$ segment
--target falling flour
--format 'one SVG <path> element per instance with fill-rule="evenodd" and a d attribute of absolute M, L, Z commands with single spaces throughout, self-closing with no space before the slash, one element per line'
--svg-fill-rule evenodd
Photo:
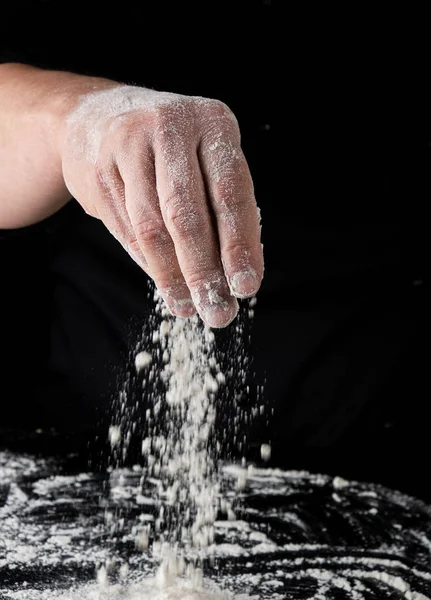
<path fill-rule="evenodd" d="M 157 400 L 153 412 L 154 426 L 150 428 L 149 435 L 143 440 L 142 449 L 148 477 L 159 475 L 161 484 L 159 489 L 160 507 L 159 516 L 156 526 L 158 537 L 153 544 L 153 552 L 158 553 L 161 563 L 157 576 L 161 588 L 174 585 L 175 581 L 186 574 L 194 589 L 203 590 L 202 551 L 212 545 L 214 538 L 214 523 L 216 519 L 218 495 L 216 472 L 216 458 L 211 448 L 211 436 L 215 418 L 215 409 L 212 402 L 220 384 L 219 370 L 215 362 L 210 363 L 215 335 L 195 318 L 188 320 L 178 319 L 162 320 L 159 330 L 159 342 L 165 364 L 161 376 L 166 385 L 165 398 Z M 157 416 L 161 409 L 164 413 L 164 431 L 159 425 Z"/>
<path fill-rule="evenodd" d="M 151 364 L 152 360 L 152 356 L 149 352 L 143 351 L 137 354 L 135 358 L 135 365 L 136 369 L 138 372 L 147 367 Z"/>
<path fill-rule="evenodd" d="M 215 524 L 220 513 L 232 521 L 236 517 L 231 503 L 222 497 L 218 478 L 218 453 L 220 446 L 214 432 L 216 416 L 215 398 L 226 382 L 226 376 L 221 370 L 216 357 L 214 333 L 197 316 L 187 319 L 172 317 L 156 291 L 155 298 L 156 302 L 151 335 L 146 334 L 134 359 L 136 374 L 141 374 L 143 387 L 149 391 L 151 406 L 146 410 L 145 421 L 146 432 L 141 444 L 142 464 L 136 469 L 141 470 L 141 488 L 148 487 L 148 482 L 156 482 L 151 499 L 137 492 L 137 502 L 144 504 L 156 503 L 158 514 L 153 522 L 139 524 L 136 529 L 135 546 L 143 552 L 150 552 L 159 565 L 153 583 L 145 582 L 141 584 L 143 597 L 166 599 L 181 598 L 207 600 L 224 599 L 229 597 L 208 591 L 204 576 L 205 564 L 213 564 L 218 553 L 215 549 Z M 110 427 L 109 434 L 110 443 L 117 460 L 114 466 L 119 467 L 127 452 L 127 446 L 135 427 L 122 402 L 120 421 Z M 103 566 L 98 575 L 100 587 L 107 585 L 109 579 Z M 145 597 L 151 586 L 160 591 Z M 269 457 L 270 448 L 267 444 L 261 451 Z M 159 382 L 163 382 L 162 392 L 156 387 Z"/>
<path fill-rule="evenodd" d="M 262 444 L 261 447 L 261 452 L 260 450 L 262 460 L 263 460 L 266 462 L 270 460 L 271 456 L 271 446 L 268 444 Z"/>

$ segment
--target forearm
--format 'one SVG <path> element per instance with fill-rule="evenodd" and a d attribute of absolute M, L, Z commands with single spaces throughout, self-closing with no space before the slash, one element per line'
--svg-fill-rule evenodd
<path fill-rule="evenodd" d="M 71 198 L 64 181 L 62 172 L 61 149 L 61 138 L 65 120 L 70 112 L 76 105 L 83 94 L 112 87 L 119 84 L 105 79 L 88 77 L 65 72 L 49 71 L 18 64 L 2 64 L 0 68 L 0 229 L 23 227 L 42 220 L 55 212 Z"/>

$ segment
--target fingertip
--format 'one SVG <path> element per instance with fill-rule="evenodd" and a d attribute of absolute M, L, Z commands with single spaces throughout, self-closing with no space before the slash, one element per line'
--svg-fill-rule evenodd
<path fill-rule="evenodd" d="M 189 318 L 195 315 L 197 311 L 191 299 L 184 299 L 182 300 L 170 300 L 169 303 L 165 301 L 169 310 L 173 316 L 183 318 Z"/>
<path fill-rule="evenodd" d="M 260 288 L 261 280 L 258 276 L 256 271 L 251 267 L 246 268 L 233 274 L 228 280 L 229 285 L 231 292 L 236 298 L 243 299 L 249 298 L 255 295 Z"/>
<path fill-rule="evenodd" d="M 235 298 L 231 297 L 230 301 L 222 301 L 216 304 L 210 305 L 200 312 L 200 315 L 205 324 L 212 328 L 223 328 L 228 326 L 237 316 L 239 309 L 239 304 Z"/>

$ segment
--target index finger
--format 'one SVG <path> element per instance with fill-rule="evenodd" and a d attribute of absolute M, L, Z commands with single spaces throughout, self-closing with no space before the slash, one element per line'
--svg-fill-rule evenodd
<path fill-rule="evenodd" d="M 209 130 L 201 139 L 198 151 L 201 169 L 206 182 L 207 192 L 216 221 L 222 262 L 226 278 L 229 284 L 232 294 L 239 298 L 246 298 L 255 295 L 261 284 L 264 269 L 263 252 L 261 240 L 260 214 L 256 202 L 251 174 L 240 143 L 240 132 L 236 119 L 228 107 L 220 103 L 213 109 L 212 125 Z"/>

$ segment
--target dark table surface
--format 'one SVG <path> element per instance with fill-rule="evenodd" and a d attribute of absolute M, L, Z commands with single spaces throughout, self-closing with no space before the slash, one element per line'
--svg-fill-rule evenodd
<path fill-rule="evenodd" d="M 235 519 L 227 521 L 222 514 L 216 524 L 216 562 L 206 568 L 206 576 L 226 591 L 227 598 L 326 600 L 427 600 L 431 598 L 431 507 L 416 499 L 374 484 L 348 481 L 341 478 L 311 473 L 252 468 L 247 477 L 245 489 L 238 494 L 235 484 L 242 472 L 240 466 L 226 465 L 223 470 L 223 493 L 234 505 Z M 0 453 L 0 600 L 48 600 L 60 598 L 66 593 L 66 598 L 128 598 L 127 594 L 110 592 L 100 596 L 94 595 L 96 570 L 109 559 L 112 585 L 118 585 L 119 566 L 127 560 L 129 567 L 129 586 L 151 577 L 157 566 L 150 549 L 144 552 L 137 549 L 134 541 L 137 527 L 147 520 L 151 524 L 156 509 L 151 500 L 151 490 L 141 490 L 137 497 L 141 473 L 139 467 L 100 473 L 82 470 L 72 457 L 42 457 L 4 451 Z M 106 511 L 114 516 L 115 526 L 107 522 Z"/>

